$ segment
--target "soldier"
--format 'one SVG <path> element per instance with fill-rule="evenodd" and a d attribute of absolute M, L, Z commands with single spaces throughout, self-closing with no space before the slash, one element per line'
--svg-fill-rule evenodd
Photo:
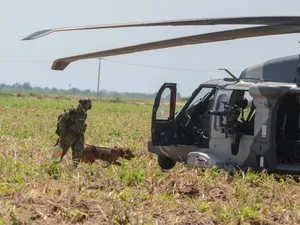
<path fill-rule="evenodd" d="M 242 110 L 238 118 L 237 124 L 238 126 L 238 131 L 249 135 L 253 135 L 254 133 L 254 118 L 256 110 L 253 104 L 253 100 L 252 99 L 249 104 L 249 101 L 245 98 L 237 102 L 238 107 Z M 246 106 L 250 105 L 250 107 L 248 107 Z M 245 117 L 244 119 L 244 115 L 246 115 Z"/>
<path fill-rule="evenodd" d="M 64 156 L 67 152 L 70 147 L 72 148 L 72 158 L 74 167 L 75 169 L 83 156 L 84 146 L 84 134 L 86 130 L 87 125 L 85 121 L 87 117 L 87 111 L 92 108 L 92 103 L 90 99 L 80 99 L 77 108 L 72 108 L 68 110 L 64 113 L 60 115 L 57 126 L 57 130 L 56 132 L 59 136 L 57 144 L 61 146 L 62 150 L 60 161 Z"/>

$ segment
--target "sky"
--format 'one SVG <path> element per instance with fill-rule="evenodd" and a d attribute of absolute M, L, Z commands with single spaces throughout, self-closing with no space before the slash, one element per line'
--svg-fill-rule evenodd
<path fill-rule="evenodd" d="M 87 89 L 96 90 L 98 73 L 99 59 L 93 59 L 77 61 L 71 64 L 63 71 L 55 71 L 50 68 L 54 59 L 80 54 L 154 41 L 223 30 L 244 27 L 235 25 L 170 27 L 118 28 L 114 29 L 64 32 L 54 33 L 39 39 L 28 41 L 21 41 L 21 39 L 36 31 L 51 28 L 74 26 L 109 24 L 152 21 L 224 17 L 257 16 L 299 16 L 300 0 L 294 0 L 285 1 L 279 0 L 229 0 L 225 1 L 217 0 L 130 0 L 124 1 L 118 0 L 88 0 L 84 1 L 74 0 L 53 0 L 49 1 L 33 0 L 0 0 L 0 25 L 1 29 L 0 58 L 1 83 L 11 84 L 29 82 L 32 86 L 64 88 L 76 87 L 82 90 Z M 162 49 L 109 57 L 104 58 L 101 63 L 100 89 L 109 91 L 155 93 L 164 82 L 177 83 L 178 91 L 184 96 L 189 96 L 197 86 L 208 80 L 229 76 L 224 72 L 216 70 L 225 67 L 237 75 L 245 68 L 270 59 L 288 55 L 298 54 L 300 47 L 300 34 L 287 34 L 243 39 Z"/>

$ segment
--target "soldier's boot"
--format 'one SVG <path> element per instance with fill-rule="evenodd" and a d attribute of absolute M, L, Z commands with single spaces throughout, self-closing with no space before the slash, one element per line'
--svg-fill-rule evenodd
<path fill-rule="evenodd" d="M 73 162 L 73 168 L 76 169 L 80 161 L 79 159 L 74 159 Z"/>

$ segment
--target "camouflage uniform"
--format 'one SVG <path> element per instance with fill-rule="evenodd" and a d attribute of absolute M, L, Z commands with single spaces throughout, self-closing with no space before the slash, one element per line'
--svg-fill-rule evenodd
<path fill-rule="evenodd" d="M 65 112 L 58 122 L 59 132 L 60 137 L 58 141 L 63 149 L 61 160 L 67 152 L 70 147 L 72 148 L 72 159 L 74 162 L 74 167 L 76 167 L 83 156 L 84 146 L 84 134 L 87 126 L 85 122 L 87 118 L 87 111 L 92 108 L 92 103 L 89 99 L 79 100 L 79 105 L 75 108 L 70 109 Z"/>

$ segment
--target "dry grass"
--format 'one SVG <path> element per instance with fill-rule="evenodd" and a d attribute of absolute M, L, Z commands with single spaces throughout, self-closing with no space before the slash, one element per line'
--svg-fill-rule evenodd
<path fill-rule="evenodd" d="M 0 224 L 158 224 L 295 224 L 299 223 L 300 202 L 298 177 L 286 176 L 277 177 L 273 175 L 249 173 L 229 175 L 214 168 L 209 170 L 189 169 L 179 164 L 172 170 L 166 173 L 162 173 L 157 166 L 156 157 L 147 151 L 147 141 L 150 136 L 151 105 L 112 103 L 95 103 L 92 110 L 89 114 L 86 142 L 91 144 L 109 146 L 122 146 L 131 148 L 136 157 L 130 161 L 123 160 L 121 167 L 113 165 L 105 168 L 102 162 L 97 162 L 93 165 L 81 164 L 76 170 L 72 170 L 72 164 L 70 160 L 71 151 L 59 166 L 55 166 L 50 163 L 51 150 L 56 138 L 55 133 L 57 115 L 66 107 L 76 104 L 76 101 L 3 97 L 0 100 L 1 123 L 0 156 Z M 59 179 L 52 179 L 54 174 Z"/>

